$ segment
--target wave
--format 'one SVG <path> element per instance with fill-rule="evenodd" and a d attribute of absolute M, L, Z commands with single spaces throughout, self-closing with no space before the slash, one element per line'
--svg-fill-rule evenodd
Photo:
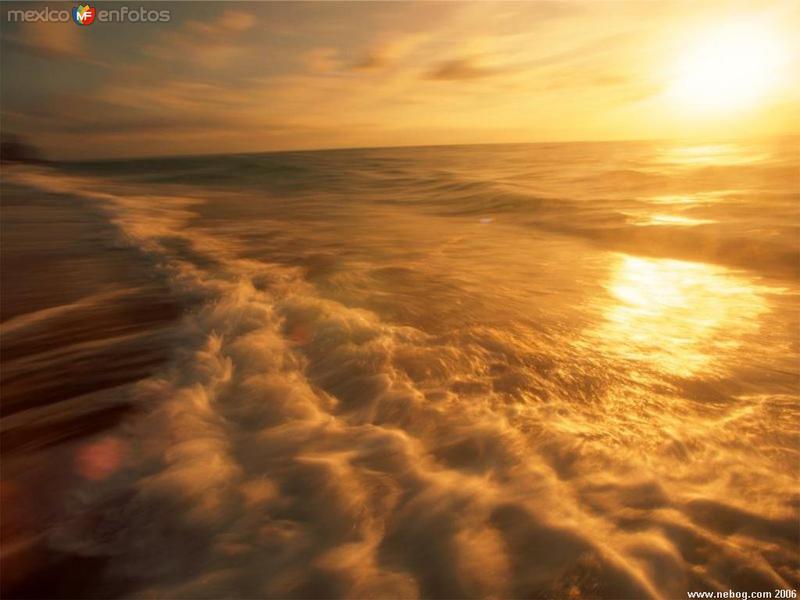
<path fill-rule="evenodd" d="M 800 267 L 800 250 L 797 243 L 796 153 L 788 146 L 738 146 L 731 144 L 687 148 L 638 143 L 620 144 L 579 144 L 321 151 L 144 160 L 66 165 L 73 171 L 133 183 L 188 186 L 230 195 L 240 193 L 243 218 L 260 198 L 280 199 L 286 210 L 308 219 L 359 219 L 359 215 L 386 209 L 385 219 L 396 219 L 402 207 L 411 213 L 521 225 L 538 232 L 572 236 L 608 250 L 631 252 L 657 257 L 702 261 L 759 272 L 771 277 L 796 278 Z"/>
<path fill-rule="evenodd" d="M 323 297 L 302 266 L 243 257 L 238 246 L 194 223 L 205 199 L 198 188 L 141 186 L 39 170 L 18 170 L 8 175 L 20 183 L 92 199 L 117 227 L 123 239 L 153 256 L 175 292 L 200 299 L 183 318 L 169 367 L 137 384 L 134 397 L 142 412 L 113 434 L 114 448 L 124 448 L 124 468 L 78 486 L 47 535 L 50 545 L 77 555 L 110 557 L 107 576 L 129 582 L 131 596 L 204 597 L 677 597 L 692 589 L 767 589 L 796 587 L 800 581 L 796 563 L 798 498 L 792 473 L 776 473 L 770 459 L 752 456 L 736 436 L 763 430 L 763 420 L 776 412 L 775 398 L 738 397 L 742 412 L 722 428 L 715 417 L 690 419 L 670 388 L 654 398 L 651 390 L 631 386 L 619 397 L 621 375 L 580 357 L 554 358 L 547 337 L 531 340 L 512 330 L 486 325 L 443 334 L 384 321 L 375 313 Z M 751 500 L 760 499 L 758 515 L 731 489 L 747 485 Z M 7 325 L 13 328 L 35 326 L 34 317 Z"/>

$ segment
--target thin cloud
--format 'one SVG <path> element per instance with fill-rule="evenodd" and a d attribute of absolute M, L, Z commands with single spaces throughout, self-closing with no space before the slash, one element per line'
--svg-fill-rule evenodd
<path fill-rule="evenodd" d="M 516 70 L 509 67 L 486 67 L 479 64 L 473 59 L 469 58 L 461 58 L 440 62 L 424 74 L 424 79 L 443 81 L 452 81 L 481 79 L 511 73 Z"/>
<path fill-rule="evenodd" d="M 189 20 L 178 29 L 167 32 L 162 36 L 144 48 L 144 54 L 161 62 L 166 61 L 173 64 L 190 63 L 205 69 L 227 69 L 238 61 L 247 59 L 252 48 L 241 39 L 242 34 L 252 29 L 258 23 L 255 16 L 244 11 L 226 10 L 216 20 L 210 21 Z"/>
<path fill-rule="evenodd" d="M 3 42 L 4 50 L 15 51 L 54 61 L 76 61 L 99 66 L 104 64 L 91 55 L 85 46 L 85 38 L 79 28 L 60 23 L 38 22 L 22 23 L 12 35 L 3 35 Z"/>
<path fill-rule="evenodd" d="M 374 72 L 381 71 L 398 66 L 422 46 L 431 40 L 433 36 L 429 33 L 418 32 L 414 33 L 397 34 L 388 32 L 383 34 L 382 40 L 374 44 L 366 51 L 350 66 L 350 70 L 358 72 Z"/>
<path fill-rule="evenodd" d="M 330 73 L 338 70 L 343 66 L 337 49 L 332 47 L 317 47 L 309 50 L 301 55 L 301 59 L 309 71 L 324 73 Z"/>

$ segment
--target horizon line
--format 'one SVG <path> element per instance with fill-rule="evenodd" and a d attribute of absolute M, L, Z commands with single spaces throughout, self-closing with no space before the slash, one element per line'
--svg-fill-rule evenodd
<path fill-rule="evenodd" d="M 711 139 L 704 136 L 676 138 L 636 138 L 593 140 L 548 140 L 524 142 L 483 142 L 393 145 L 389 146 L 332 146 L 313 148 L 300 148 L 273 150 L 257 150 L 222 152 L 208 152 L 173 154 L 157 154 L 129 155 L 105 157 L 90 157 L 74 159 L 52 159 L 44 158 L 42 162 L 62 163 L 111 162 L 129 160 L 197 158 L 208 157 L 306 153 L 344 151 L 410 149 L 481 146 L 558 145 L 577 144 L 638 143 L 689 143 L 693 142 L 726 143 L 750 140 L 773 140 L 800 137 L 800 131 L 791 133 L 767 134 L 752 136 L 737 136 Z M 30 144 L 35 149 L 39 149 L 34 145 Z"/>

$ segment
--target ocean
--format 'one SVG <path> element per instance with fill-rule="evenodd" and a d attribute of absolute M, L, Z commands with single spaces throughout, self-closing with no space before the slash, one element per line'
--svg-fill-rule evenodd
<path fill-rule="evenodd" d="M 800 435 L 800 302 L 800 141 L 789 138 L 767 141 L 566 143 L 337 150 L 4 166 L 2 237 L 3 530 L 6 590 L 19 597 L 288 598 L 686 598 L 686 591 L 796 589 L 800 583 Z"/>

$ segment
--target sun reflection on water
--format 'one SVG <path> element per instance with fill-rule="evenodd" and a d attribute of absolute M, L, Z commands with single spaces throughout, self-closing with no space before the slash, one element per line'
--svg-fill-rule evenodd
<path fill-rule="evenodd" d="M 711 219 L 701 219 L 689 217 L 681 215 L 659 214 L 652 214 L 650 215 L 638 217 L 634 215 L 634 219 L 633 224 L 640 226 L 683 226 L 688 227 L 714 223 L 715 221 Z"/>
<path fill-rule="evenodd" d="M 655 204 L 680 205 L 702 205 L 718 203 L 724 201 L 729 197 L 737 194 L 741 194 L 742 190 L 731 189 L 709 192 L 698 192 L 690 194 L 661 194 L 644 198 L 642 200 Z"/>
<path fill-rule="evenodd" d="M 753 149 L 735 144 L 704 144 L 665 148 L 661 154 L 661 160 L 667 163 L 680 166 L 703 166 L 710 165 L 719 166 L 755 163 L 767 160 L 769 156 L 762 152 L 754 152 Z"/>
<path fill-rule="evenodd" d="M 623 359 L 647 362 L 650 367 L 675 375 L 687 375 L 724 370 L 726 360 L 733 357 L 740 348 L 742 337 L 757 330 L 759 317 L 767 311 L 767 304 L 759 288 L 740 276 L 731 274 L 725 269 L 707 264 L 665 259 L 653 259 L 621 255 L 607 285 L 609 303 L 603 310 L 605 321 L 594 333 L 608 352 Z"/>

